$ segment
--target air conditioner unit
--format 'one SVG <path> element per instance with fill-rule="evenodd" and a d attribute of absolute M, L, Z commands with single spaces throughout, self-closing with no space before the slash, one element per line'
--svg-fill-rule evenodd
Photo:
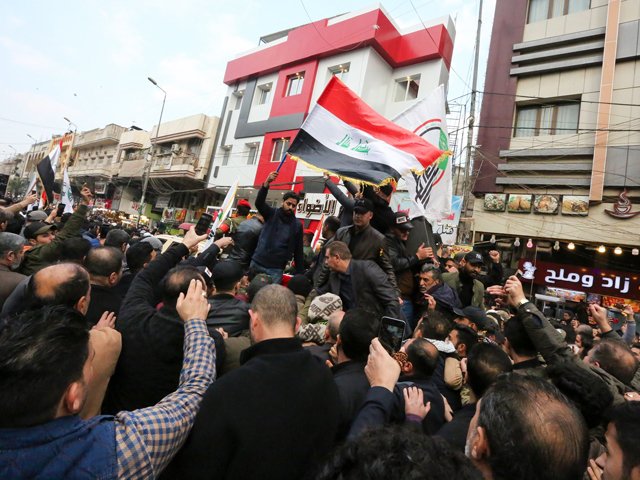
<path fill-rule="evenodd" d="M 180 151 L 180 145 L 176 143 L 177 144 L 172 144 L 171 148 L 171 152 L 174 153 L 179 153 Z"/>

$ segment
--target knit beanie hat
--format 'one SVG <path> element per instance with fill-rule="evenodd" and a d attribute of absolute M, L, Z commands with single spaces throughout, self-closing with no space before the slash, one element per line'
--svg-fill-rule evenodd
<path fill-rule="evenodd" d="M 311 323 L 322 322 L 329 322 L 329 316 L 336 311 L 342 310 L 343 306 L 340 297 L 334 294 L 326 293 L 315 298 L 311 303 L 309 307 L 308 319 Z"/>

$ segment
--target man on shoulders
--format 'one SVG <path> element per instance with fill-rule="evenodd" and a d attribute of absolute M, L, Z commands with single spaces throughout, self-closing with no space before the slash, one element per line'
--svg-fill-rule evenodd
<path fill-rule="evenodd" d="M 378 264 L 387 276 L 389 285 L 396 291 L 396 296 L 399 296 L 394 269 L 389 258 L 384 235 L 372 227 L 370 223 L 373 216 L 373 206 L 371 201 L 367 199 L 357 199 L 355 203 L 353 214 L 353 225 L 339 228 L 335 236 L 335 241 L 341 241 L 347 245 L 353 258 L 357 260 L 371 260 Z M 321 287 L 326 283 L 329 275 L 328 267 L 324 267 L 317 279 L 316 288 Z"/>
<path fill-rule="evenodd" d="M 289 261 L 293 256 L 295 264 L 295 273 L 300 274 L 304 272 L 303 238 L 303 231 L 301 223 L 295 216 L 295 211 L 300 198 L 294 191 L 284 193 L 282 206 L 276 209 L 266 204 L 266 199 L 270 184 L 278 177 L 278 172 L 271 172 L 259 191 L 255 203 L 257 209 L 263 217 L 265 222 L 260 234 L 259 240 L 251 261 L 250 268 L 256 273 L 267 273 L 277 285 L 281 282 L 284 270 Z"/>

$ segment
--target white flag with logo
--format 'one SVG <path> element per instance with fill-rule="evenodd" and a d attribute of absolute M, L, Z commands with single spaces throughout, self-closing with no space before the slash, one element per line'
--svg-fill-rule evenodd
<path fill-rule="evenodd" d="M 63 182 L 60 203 L 65 203 L 64 213 L 73 213 L 74 198 L 73 198 L 71 185 L 66 166 L 63 171 Z"/>
<path fill-rule="evenodd" d="M 412 209 L 411 217 L 423 216 L 432 221 L 441 219 L 448 216 L 451 212 L 452 190 L 452 160 L 449 153 L 443 155 L 420 175 L 410 173 L 402 177 L 406 182 L 410 196 L 416 208 Z M 393 119 L 395 123 L 417 134 L 442 151 L 449 151 L 447 128 L 444 85 L 440 85 L 428 96 L 403 112 Z"/>

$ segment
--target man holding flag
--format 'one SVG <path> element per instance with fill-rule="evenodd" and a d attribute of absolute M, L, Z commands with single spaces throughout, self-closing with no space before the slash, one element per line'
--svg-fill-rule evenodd
<path fill-rule="evenodd" d="M 250 266 L 254 273 L 265 273 L 271 277 L 274 283 L 281 283 L 284 269 L 291 258 L 294 257 L 296 274 L 304 273 L 303 236 L 302 225 L 295 215 L 295 211 L 300 197 L 293 191 L 286 192 L 283 197 L 282 207 L 275 209 L 266 204 L 266 199 L 270 185 L 278 176 L 278 172 L 271 172 L 260 189 L 255 202 L 256 207 L 265 220 Z"/>

